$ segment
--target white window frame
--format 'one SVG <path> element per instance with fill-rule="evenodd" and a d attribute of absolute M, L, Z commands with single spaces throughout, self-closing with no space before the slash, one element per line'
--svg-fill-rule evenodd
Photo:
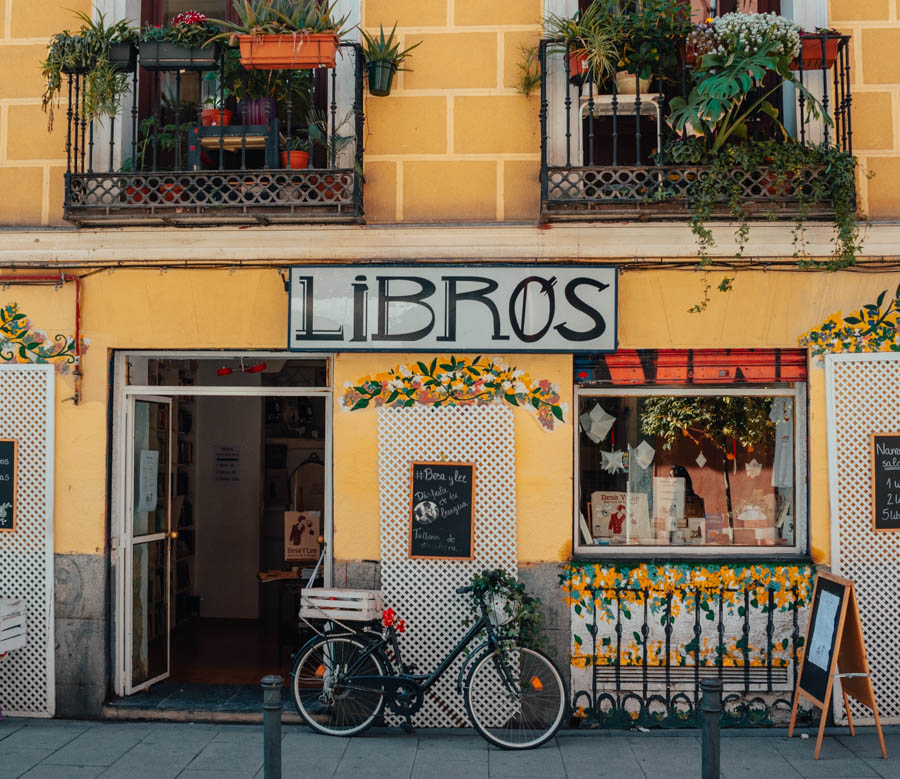
<path fill-rule="evenodd" d="M 800 557 L 808 555 L 808 513 L 807 388 L 805 382 L 796 382 L 793 387 L 779 388 L 722 386 L 694 386 L 676 388 L 653 385 L 595 388 L 576 385 L 574 393 L 573 457 L 574 465 L 573 494 L 573 556 L 577 558 L 618 557 L 631 559 L 664 558 L 679 558 L 683 559 L 717 557 L 727 558 Z M 711 545 L 587 545 L 583 543 L 579 523 L 581 514 L 580 499 L 581 466 L 579 457 L 580 425 L 578 421 L 582 399 L 592 397 L 648 397 L 653 396 L 738 396 L 789 397 L 793 399 L 795 428 L 794 457 L 795 470 L 794 485 L 794 544 L 790 546 L 762 546 L 758 547 Z"/>

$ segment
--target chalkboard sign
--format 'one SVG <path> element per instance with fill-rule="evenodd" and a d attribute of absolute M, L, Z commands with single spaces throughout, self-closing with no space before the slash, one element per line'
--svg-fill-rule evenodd
<path fill-rule="evenodd" d="M 0 531 L 15 531 L 16 527 L 16 441 L 4 439 L 0 441 Z"/>
<path fill-rule="evenodd" d="M 825 706 L 828 696 L 833 664 L 836 659 L 835 650 L 838 641 L 846 597 L 849 590 L 843 581 L 820 574 L 817 578 L 800 676 L 800 689 L 810 698 L 814 700 L 821 706 Z"/>
<path fill-rule="evenodd" d="M 877 433 L 872 435 L 873 512 L 873 531 L 900 531 L 900 433 Z"/>
<path fill-rule="evenodd" d="M 872 709 L 883 758 L 887 757 L 865 646 L 854 583 L 850 580 L 820 571 L 816 579 L 803 653 L 798 674 L 788 733 L 788 738 L 793 735 L 800 697 L 804 696 L 822 710 L 814 754 L 815 759 L 819 758 L 829 706 L 836 678 L 840 679 L 844 710 L 847 717 L 851 736 L 855 733 L 849 704 L 851 698 Z"/>
<path fill-rule="evenodd" d="M 409 556 L 413 558 L 432 558 L 468 560 L 473 558 L 473 514 L 475 465 L 471 463 L 415 462 L 411 466 L 411 494 Z"/>

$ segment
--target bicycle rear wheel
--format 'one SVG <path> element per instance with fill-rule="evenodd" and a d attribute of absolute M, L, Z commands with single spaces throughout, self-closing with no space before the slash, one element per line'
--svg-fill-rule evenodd
<path fill-rule="evenodd" d="M 366 643 L 351 636 L 321 636 L 311 640 L 298 652 L 291 671 L 291 688 L 298 713 L 311 728 L 326 735 L 353 736 L 365 730 L 382 714 L 386 698 L 381 691 L 345 686 L 341 681 L 347 674 L 384 676 L 387 672 L 384 663 L 376 652 L 365 655 Z"/>
<path fill-rule="evenodd" d="M 473 726 L 488 742 L 505 749 L 527 749 L 540 746 L 553 737 L 562 725 L 567 706 L 567 695 L 564 680 L 552 660 L 539 651 L 522 647 L 508 647 L 484 654 L 473 666 L 468 676 L 465 694 L 465 705 Z"/>

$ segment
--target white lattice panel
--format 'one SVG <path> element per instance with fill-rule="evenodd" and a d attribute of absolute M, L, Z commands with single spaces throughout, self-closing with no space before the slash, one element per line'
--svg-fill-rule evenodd
<path fill-rule="evenodd" d="M 53 715 L 55 706 L 54 671 L 53 576 L 53 533 L 52 510 L 53 488 L 53 451 L 54 375 L 52 365 L 0 365 L 0 438 L 12 438 L 17 440 L 17 530 L 0 533 L 0 598 L 23 598 L 27 603 L 26 623 L 27 645 L 0 660 L 0 706 L 5 714 Z"/>
<path fill-rule="evenodd" d="M 415 664 L 419 673 L 431 672 L 466 631 L 464 621 L 469 613 L 469 599 L 455 594 L 455 589 L 470 583 L 473 575 L 487 568 L 502 568 L 514 576 L 517 571 L 515 460 L 512 410 L 496 405 L 473 407 L 378 409 L 382 585 L 385 603 L 406 620 L 408 628 L 402 639 L 402 656 Z M 476 463 L 474 510 L 474 557 L 472 561 L 408 559 L 410 511 L 409 468 L 413 461 L 450 461 Z M 461 658 L 457 660 L 433 689 L 413 721 L 421 727 L 457 727 L 469 724 L 462 700 L 455 688 Z"/>
<path fill-rule="evenodd" d="M 900 616 L 895 605 L 900 601 L 900 532 L 872 532 L 872 496 L 871 433 L 900 430 L 900 355 L 867 355 L 828 355 L 827 360 L 829 419 L 829 473 L 832 508 L 832 566 L 836 573 L 853 580 L 856 584 L 866 646 L 882 721 L 900 723 Z M 854 703 L 852 709 L 854 720 L 872 721 L 869 710 Z"/>

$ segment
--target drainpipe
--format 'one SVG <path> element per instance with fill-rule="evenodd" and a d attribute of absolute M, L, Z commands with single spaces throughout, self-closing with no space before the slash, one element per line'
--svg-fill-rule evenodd
<path fill-rule="evenodd" d="M 6 274 L 0 275 L 0 284 L 6 285 L 19 284 L 61 284 L 74 281 L 76 289 L 75 312 L 75 334 L 74 338 L 75 364 L 73 372 L 75 386 L 72 400 L 76 406 L 80 403 L 82 392 L 82 382 L 83 376 L 81 363 L 82 353 L 81 324 L 82 294 L 81 279 L 78 275 L 62 273 L 56 275 L 50 274 L 37 275 L 33 274 Z"/>

